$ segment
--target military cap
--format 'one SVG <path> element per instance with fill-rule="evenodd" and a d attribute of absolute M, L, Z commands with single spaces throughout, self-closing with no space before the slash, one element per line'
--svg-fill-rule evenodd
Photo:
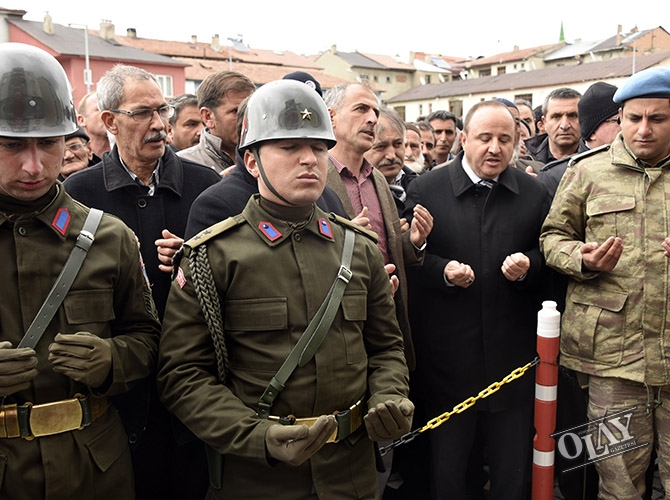
<path fill-rule="evenodd" d="M 621 103 L 634 98 L 670 98 L 670 67 L 656 67 L 642 71 L 631 76 L 618 90 L 614 96 L 614 102 Z"/>

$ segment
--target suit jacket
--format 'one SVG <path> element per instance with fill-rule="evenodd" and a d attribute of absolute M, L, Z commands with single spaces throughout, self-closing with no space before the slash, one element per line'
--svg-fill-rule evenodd
<path fill-rule="evenodd" d="M 387 234 L 389 258 L 396 267 L 395 273 L 399 280 L 399 288 L 394 297 L 396 306 L 396 316 L 403 335 L 407 365 L 410 370 L 415 369 L 415 357 L 408 314 L 406 266 L 416 265 L 421 263 L 423 259 L 423 252 L 416 252 L 410 240 L 410 232 L 406 231 L 403 235 L 400 229 L 400 222 L 395 202 L 385 177 L 377 169 L 373 169 L 372 179 L 379 199 Z M 343 182 L 339 173 L 329 159 L 329 165 L 327 185 L 335 191 L 341 200 L 348 218 L 354 218 L 356 214 Z"/>
<path fill-rule="evenodd" d="M 222 179 L 212 169 L 177 156 L 171 149 L 167 148 L 161 160 L 159 183 L 153 196 L 148 196 L 148 188 L 140 185 L 133 181 L 121 164 L 116 145 L 112 151 L 104 154 L 102 162 L 95 166 L 87 168 L 69 176 L 64 184 L 67 191 L 72 197 L 88 206 L 96 208 L 115 215 L 125 222 L 136 234 L 141 244 L 140 249 L 146 268 L 147 275 L 152 287 L 152 294 L 161 319 L 163 316 L 171 281 L 170 275 L 158 269 L 159 262 L 154 240 L 162 238 L 161 231 L 166 228 L 178 236 L 184 237 L 188 213 L 193 202 L 200 193 L 210 186 L 217 183 Z"/>
<path fill-rule="evenodd" d="M 424 266 L 409 269 L 410 311 L 417 362 L 413 386 L 425 397 L 439 397 L 451 404 L 455 404 L 470 396 L 474 396 L 493 382 L 500 380 L 515 368 L 524 365 L 535 358 L 537 313 L 543 298 L 540 292 L 544 277 L 544 260 L 538 246 L 540 230 L 550 204 L 548 192 L 538 181 L 520 170 L 508 167 L 500 176 L 498 184 L 491 189 L 473 183 L 462 168 L 462 153 L 449 165 L 421 176 L 411 183 L 408 190 L 409 205 L 407 210 L 410 214 L 413 206 L 419 203 L 428 209 L 434 217 L 434 227 L 428 238 Z M 501 389 L 498 393 L 478 403 L 478 409 L 505 409 L 533 397 L 534 377 L 527 375 Z M 447 285 L 443 270 L 451 259 L 470 264 L 475 274 L 475 282 L 467 289 Z M 524 281 L 510 282 L 502 275 L 501 267 L 506 256 L 521 251 L 530 258 L 531 266 Z"/>

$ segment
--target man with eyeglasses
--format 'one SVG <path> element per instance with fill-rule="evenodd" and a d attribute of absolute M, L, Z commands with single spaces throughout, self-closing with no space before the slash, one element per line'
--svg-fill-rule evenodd
<path fill-rule="evenodd" d="M 212 169 L 177 156 L 166 144 L 169 119 L 175 110 L 167 103 L 154 75 L 135 66 L 117 65 L 104 75 L 97 86 L 97 97 L 102 119 L 107 129 L 116 139 L 112 151 L 105 153 L 100 163 L 71 175 L 64 184 L 68 192 L 80 202 L 118 216 L 136 233 L 146 268 L 146 274 L 159 315 L 162 320 L 171 282 L 172 258 L 182 244 L 188 213 L 193 200 L 205 189 L 219 181 L 220 177 Z M 119 405 L 131 445 L 138 498 L 203 498 L 208 484 L 204 447 L 176 420 L 172 420 L 159 402 L 153 378 L 151 383 L 132 393 L 134 397 Z"/>
<path fill-rule="evenodd" d="M 93 159 L 93 153 L 89 146 L 89 137 L 85 131 L 79 126 L 76 131 L 70 134 L 65 136 L 65 150 L 63 160 L 63 164 L 60 171 L 59 178 L 62 181 L 69 175 L 77 171 L 81 170 L 98 162 Z"/>

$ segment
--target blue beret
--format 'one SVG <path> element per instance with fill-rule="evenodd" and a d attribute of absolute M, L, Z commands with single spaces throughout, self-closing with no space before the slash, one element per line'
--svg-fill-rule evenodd
<path fill-rule="evenodd" d="M 618 90 L 614 95 L 613 100 L 618 103 L 622 103 L 633 98 L 661 98 L 670 97 L 670 67 L 656 67 L 642 71 L 631 76 Z"/>

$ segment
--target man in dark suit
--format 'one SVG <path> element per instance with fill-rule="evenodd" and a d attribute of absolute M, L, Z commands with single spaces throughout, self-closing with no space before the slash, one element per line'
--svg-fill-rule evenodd
<path fill-rule="evenodd" d="M 464 150 L 450 165 L 422 175 L 411 183 L 408 190 L 409 203 L 406 214 L 410 215 L 414 204 L 422 204 L 434 217 L 434 227 L 428 239 L 424 266 L 408 269 L 410 292 L 410 313 L 416 357 L 412 389 L 424 413 L 431 417 L 438 416 L 534 358 L 537 311 L 541 308 L 541 284 L 544 272 L 544 260 L 538 248 L 540 229 L 550 205 L 548 192 L 537 180 L 520 170 L 509 167 L 514 147 L 515 123 L 510 111 L 501 102 L 485 101 L 477 104 L 467 113 L 461 138 Z M 526 498 L 533 424 L 534 377 L 529 373 L 463 413 L 455 415 L 446 423 L 428 434 L 431 464 L 431 498 L 483 498 L 482 485 L 468 479 L 468 462 L 476 463 L 481 450 L 475 443 L 479 441 L 485 447 L 490 471 L 490 500 Z"/>

